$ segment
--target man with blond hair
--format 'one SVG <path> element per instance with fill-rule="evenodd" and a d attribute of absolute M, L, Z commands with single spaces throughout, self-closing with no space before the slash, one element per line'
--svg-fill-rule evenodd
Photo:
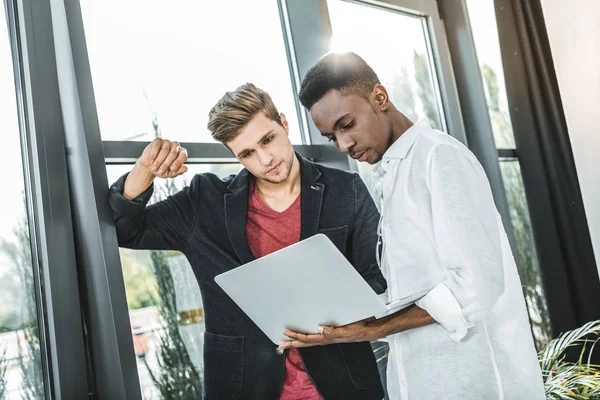
<path fill-rule="evenodd" d="M 375 259 L 376 231 L 379 215 L 372 199 L 358 175 L 315 164 L 294 153 L 288 134 L 289 127 L 284 115 L 279 113 L 268 94 L 251 84 L 246 84 L 223 96 L 210 111 L 208 126 L 214 139 L 224 144 L 246 168 L 237 175 L 222 179 L 210 174 L 196 174 L 189 186 L 163 201 L 146 207 L 152 193 L 152 183 L 155 178 L 175 177 L 186 172 L 187 152 L 176 142 L 157 138 L 146 147 L 132 171 L 113 184 L 109 192 L 120 246 L 137 249 L 179 250 L 188 258 L 199 283 L 205 308 L 204 383 L 205 398 L 214 399 L 382 399 L 384 394 L 374 356 L 369 342 L 362 342 L 281 352 L 214 281 L 215 276 L 319 233 L 327 235 L 377 293 L 385 292 L 386 285 Z"/>

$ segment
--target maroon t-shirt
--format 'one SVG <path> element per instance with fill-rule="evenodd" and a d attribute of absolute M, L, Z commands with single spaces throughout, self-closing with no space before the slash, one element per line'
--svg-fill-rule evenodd
<path fill-rule="evenodd" d="M 250 249 L 256 258 L 260 258 L 274 252 L 298 242 L 300 238 L 301 224 L 301 218 L 300 195 L 288 209 L 280 213 L 267 206 L 260 197 L 254 181 L 252 179 L 250 187 L 246 233 Z M 320 400 L 321 398 L 306 371 L 299 353 L 296 349 L 286 350 L 285 375 L 280 400 L 296 400 L 300 399 L 313 400 Z"/>

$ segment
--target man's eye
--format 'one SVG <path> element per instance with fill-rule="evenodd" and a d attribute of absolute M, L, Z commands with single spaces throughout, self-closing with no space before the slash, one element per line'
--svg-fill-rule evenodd
<path fill-rule="evenodd" d="M 349 130 L 350 129 L 354 126 L 354 121 L 350 121 L 350 122 L 346 124 L 343 127 L 342 125 L 342 130 L 345 131 Z"/>
<path fill-rule="evenodd" d="M 270 143 L 274 138 L 274 136 L 272 136 L 268 138 L 263 141 L 263 145 L 266 145 Z"/>
<path fill-rule="evenodd" d="M 249 152 L 244 153 L 242 157 L 243 158 L 249 158 L 253 153 L 253 151 L 249 151 Z"/>

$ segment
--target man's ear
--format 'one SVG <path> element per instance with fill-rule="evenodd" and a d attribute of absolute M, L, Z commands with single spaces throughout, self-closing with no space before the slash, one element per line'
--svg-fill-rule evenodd
<path fill-rule="evenodd" d="M 284 114 L 282 113 L 280 113 L 280 117 L 281 123 L 285 129 L 287 134 L 289 135 L 289 124 Z"/>
<path fill-rule="evenodd" d="M 372 100 L 376 106 L 380 111 L 384 112 L 388 110 L 391 104 L 389 98 L 387 91 L 383 85 L 377 84 L 373 89 L 371 96 Z"/>

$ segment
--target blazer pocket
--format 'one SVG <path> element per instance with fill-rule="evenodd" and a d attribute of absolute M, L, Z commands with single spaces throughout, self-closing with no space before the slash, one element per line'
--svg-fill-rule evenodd
<path fill-rule="evenodd" d="M 335 228 L 323 229 L 318 230 L 318 234 L 319 233 L 326 235 L 341 252 L 346 256 L 347 250 L 348 225 L 345 225 L 340 227 Z"/>
<path fill-rule="evenodd" d="M 345 364 L 347 372 L 353 385 L 358 389 L 365 390 L 378 386 L 380 383 L 378 368 L 373 349 L 369 342 L 360 342 L 358 343 L 345 343 L 337 345 Z"/>
<path fill-rule="evenodd" d="M 204 397 L 209 400 L 216 399 L 239 399 L 241 395 L 243 379 L 244 365 L 244 336 L 227 336 L 206 332 L 204 334 L 204 361 L 205 365 L 204 372 Z"/>

